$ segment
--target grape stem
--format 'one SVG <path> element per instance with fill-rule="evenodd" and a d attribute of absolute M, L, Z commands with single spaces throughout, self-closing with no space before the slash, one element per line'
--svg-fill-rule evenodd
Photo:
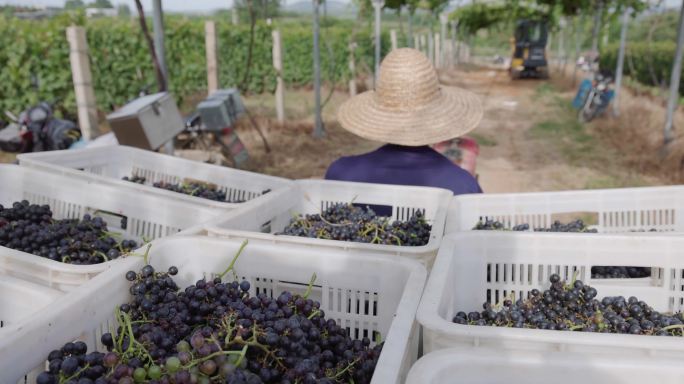
<path fill-rule="evenodd" d="M 94 255 L 99 255 L 103 258 L 105 262 L 109 261 L 109 259 L 103 252 L 99 251 L 95 251 Z"/>
<path fill-rule="evenodd" d="M 145 265 L 149 265 L 149 253 L 152 245 L 150 244 L 148 244 L 148 245 L 145 252 L 143 256 L 144 263 Z"/>
<path fill-rule="evenodd" d="M 59 384 L 62 384 L 67 383 L 71 380 L 76 378 L 87 369 L 89 368 L 89 364 L 86 364 L 85 366 L 70 376 L 66 378 L 65 379 L 61 373 L 60 375 L 60 379 Z"/>
<path fill-rule="evenodd" d="M 248 240 L 244 240 L 241 245 L 228 267 L 224 272 L 217 276 L 222 279 L 229 271 L 232 271 L 236 281 L 237 279 L 237 275 L 234 270 L 234 266 L 238 258 L 241 254 L 248 243 Z"/>
<path fill-rule="evenodd" d="M 310 320 L 317 315 L 320 314 L 320 310 L 316 309 L 316 310 L 311 312 L 311 314 L 306 318 Z"/>
<path fill-rule="evenodd" d="M 675 325 L 671 325 L 661 328 L 660 330 L 664 331 L 668 331 L 672 330 L 679 329 L 680 331 L 684 331 L 684 326 L 683 324 L 673 324 Z M 684 332 L 682 334 L 682 336 L 684 336 Z"/>
<path fill-rule="evenodd" d="M 361 359 L 357 358 L 346 366 L 345 368 L 337 373 L 336 374 L 336 375 L 331 379 L 336 380 L 341 376 L 352 368 L 352 367 Z"/>
<path fill-rule="evenodd" d="M 308 298 L 312 291 L 314 283 L 317 277 L 316 273 L 313 273 L 312 277 L 311 278 L 306 291 L 302 297 L 306 300 Z"/>

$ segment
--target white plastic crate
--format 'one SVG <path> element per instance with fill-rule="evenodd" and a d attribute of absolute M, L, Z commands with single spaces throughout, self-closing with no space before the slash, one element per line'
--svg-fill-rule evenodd
<path fill-rule="evenodd" d="M 282 191 L 263 204 L 251 206 L 231 213 L 230 218 L 213 220 L 206 228 L 210 236 L 236 237 L 260 239 L 283 244 L 299 244 L 330 247 L 366 252 L 370 251 L 410 257 L 419 260 L 427 266 L 431 265 L 437 252 L 443 234 L 447 208 L 453 194 L 445 189 L 320 180 L 297 180 L 291 189 Z M 274 234 L 282 231 L 296 214 L 311 214 L 318 213 L 337 203 L 352 203 L 356 204 L 367 205 L 374 209 L 386 210 L 392 220 L 408 220 L 416 212 L 421 211 L 432 227 L 429 243 L 423 246 L 407 246 L 376 244 L 308 238 Z"/>
<path fill-rule="evenodd" d="M 211 183 L 217 186 L 219 190 L 225 191 L 227 199 L 247 201 L 257 198 L 266 190 L 276 191 L 289 186 L 292 181 L 285 179 L 203 163 L 126 146 L 107 146 L 103 147 L 24 154 L 18 156 L 20 165 L 79 177 L 109 183 L 132 190 L 142 191 L 214 208 L 231 209 L 239 206 L 243 203 L 234 203 L 220 202 L 170 191 L 152 186 L 153 182 L 181 183 L 187 179 Z M 145 186 L 121 179 L 135 175 L 147 178 Z"/>
<path fill-rule="evenodd" d="M 20 322 L 48 305 L 63 294 L 59 291 L 10 276 L 0 272 L 0 340 L 7 327 Z"/>
<path fill-rule="evenodd" d="M 158 238 L 175 234 L 182 230 L 205 223 L 217 215 L 217 210 L 130 189 L 125 189 L 67 176 L 13 165 L 0 165 L 0 204 L 10 207 L 13 202 L 25 199 L 32 203 L 50 205 L 55 219 L 81 218 L 86 214 L 101 216 L 107 222 L 109 231 L 120 233 L 125 237 L 137 240 Z M 85 266 L 66 264 L 4 247 L 0 247 L 0 271 L 39 281 L 60 289 L 67 290 L 88 280 L 98 273 L 108 268 L 113 262 Z M 126 222 L 125 229 L 122 225 L 124 217 Z"/>
<path fill-rule="evenodd" d="M 684 338 L 504 328 L 454 324 L 451 320 L 458 311 L 479 311 L 485 301 L 500 303 L 506 296 L 525 297 L 531 289 L 548 289 L 548 277 L 555 272 L 565 280 L 571 280 L 574 276 L 597 289 L 599 298 L 607 296 L 636 296 L 659 311 L 676 312 L 684 309 L 684 238 L 669 236 L 635 236 L 613 235 L 579 236 L 570 234 L 498 233 L 471 231 L 445 237 L 422 298 L 417 317 L 423 328 L 424 352 L 453 347 L 490 347 L 498 349 L 590 352 L 627 355 L 684 357 Z M 630 265 L 655 268 L 659 275 L 646 286 L 627 282 L 623 283 L 591 278 L 590 269 L 596 265 Z"/>
<path fill-rule="evenodd" d="M 509 228 L 526 222 L 532 227 L 548 227 L 554 222 L 554 215 L 564 214 L 565 221 L 591 214 L 598 222 L 593 226 L 601 233 L 622 233 L 655 229 L 660 232 L 677 232 L 684 233 L 684 186 L 669 186 L 665 187 L 654 187 L 531 193 L 460 195 L 454 197 L 449 209 L 445 234 L 471 230 L 482 217 L 499 221 Z"/>
<path fill-rule="evenodd" d="M 424 356 L 412 367 L 405 384 L 556 384 L 601 383 L 638 384 L 648 383 L 677 384 L 684 382 L 684 368 L 679 359 L 668 359 L 662 358 L 657 361 L 631 357 L 614 358 L 573 353 L 521 351 L 515 352 L 485 349 L 475 350 L 468 348 L 455 348 L 434 352 Z"/>
<path fill-rule="evenodd" d="M 253 241 L 248 244 L 237 261 L 235 269 L 239 276 L 251 282 L 251 294 L 265 292 L 275 296 L 286 290 L 303 294 L 314 272 L 317 278 L 310 298 L 320 301 L 327 317 L 348 328 L 353 337 L 371 337 L 377 332 L 385 344 L 373 378 L 373 384 L 403 383 L 410 367 L 417 357 L 418 347 L 418 328 L 415 315 L 427 274 L 424 268 L 415 261 L 383 255 L 357 254 L 335 249 L 324 249 L 294 245 L 289 246 Z M 129 300 L 129 284 L 124 275 L 128 269 L 139 270 L 143 264 L 142 258 L 134 257 L 87 282 L 44 313 L 19 329 L 0 339 L 0 382 L 12 382 L 40 363 L 51 350 L 77 338 L 86 341 L 90 348 L 99 342 L 102 332 L 107 332 L 113 324 L 114 306 Z M 182 236 L 164 239 L 153 243 L 150 254 L 150 262 L 158 270 L 165 270 L 172 265 L 178 266 L 179 274 L 174 278 L 180 287 L 184 287 L 204 277 L 211 278 L 224 271 L 242 243 L 241 239 L 221 239 L 193 236 Z"/>
<path fill-rule="evenodd" d="M 23 322 L 33 316 L 41 316 L 38 313 L 64 294 L 56 290 L 12 277 L 0 272 L 0 341 L 14 329 L 21 326 Z M 18 382 L 21 384 L 25 382 L 30 383 L 34 382 L 36 375 L 40 372 L 43 364 L 39 364 L 34 365 L 24 378 L 23 374 L 12 381 L 2 381 L 3 383 L 14 382 Z"/>

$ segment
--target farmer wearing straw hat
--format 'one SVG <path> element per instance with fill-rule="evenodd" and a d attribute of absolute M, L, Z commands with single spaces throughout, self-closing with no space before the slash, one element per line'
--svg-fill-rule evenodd
<path fill-rule="evenodd" d="M 338 120 L 343 128 L 366 139 L 387 143 L 375 151 L 357 156 L 343 157 L 332 163 L 326 172 L 326 179 L 391 184 L 440 187 L 451 190 L 454 194 L 481 193 L 481 188 L 473 176 L 428 146 L 466 134 L 477 126 L 482 117 L 482 106 L 477 96 L 465 90 L 453 87 L 440 87 L 435 69 L 427 58 L 418 50 L 407 48 L 393 50 L 382 62 L 376 91 L 369 91 L 351 98 L 340 107 L 337 114 Z"/>

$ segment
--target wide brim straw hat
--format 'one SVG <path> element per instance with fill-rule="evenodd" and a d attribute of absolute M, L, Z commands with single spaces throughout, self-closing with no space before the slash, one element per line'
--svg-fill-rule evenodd
<path fill-rule="evenodd" d="M 436 71 L 426 56 L 416 49 L 402 48 L 391 51 L 381 63 L 376 90 L 362 93 L 349 99 L 338 109 L 337 118 L 343 128 L 361 137 L 375 141 L 408 146 L 419 146 L 432 144 L 462 136 L 475 128 L 482 118 L 483 112 L 481 101 L 478 96 L 461 88 L 440 86 Z"/>

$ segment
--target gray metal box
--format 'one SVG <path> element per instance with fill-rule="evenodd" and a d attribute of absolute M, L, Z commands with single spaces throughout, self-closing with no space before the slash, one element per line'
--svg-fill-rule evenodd
<path fill-rule="evenodd" d="M 238 89 L 236 88 L 231 88 L 225 89 L 218 90 L 212 93 L 207 99 L 218 99 L 223 100 L 226 104 L 227 109 L 230 114 L 234 118 L 241 114 L 245 112 L 245 108 Z"/>
<path fill-rule="evenodd" d="M 120 144 L 151 150 L 155 150 L 184 130 L 184 124 L 176 103 L 171 94 L 163 92 L 141 97 L 127 104 L 118 110 L 108 115 L 107 119 L 111 128 Z"/>
<path fill-rule="evenodd" d="M 224 100 L 218 99 L 205 99 L 197 105 L 197 109 L 200 115 L 205 128 L 210 131 L 220 131 L 227 127 L 231 127 L 234 122 L 230 115 Z"/>

